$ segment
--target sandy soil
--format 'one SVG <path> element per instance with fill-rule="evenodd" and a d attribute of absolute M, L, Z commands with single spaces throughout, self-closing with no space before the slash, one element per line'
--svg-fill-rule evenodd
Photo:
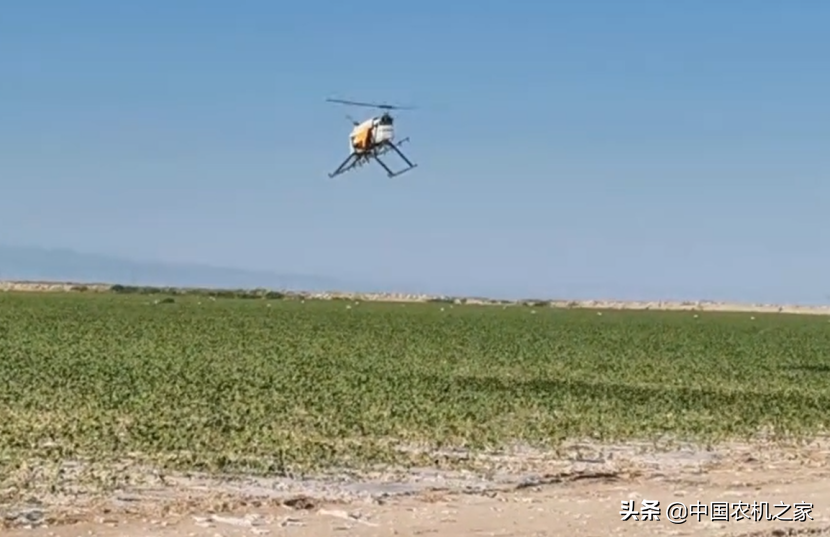
<path fill-rule="evenodd" d="M 152 471 L 131 469 L 130 473 L 157 477 L 141 486 L 120 487 L 102 495 L 65 487 L 0 492 L 0 499 L 17 499 L 0 505 L 5 536 L 138 536 L 150 534 L 165 536 L 374 536 L 411 535 L 540 536 L 544 535 L 699 536 L 827 536 L 830 531 L 830 443 L 825 441 L 801 446 L 778 446 L 770 444 L 733 445 L 707 451 L 688 447 L 659 452 L 646 445 L 602 447 L 574 444 L 567 454 L 557 456 L 528 452 L 491 457 L 491 472 L 480 475 L 426 469 L 301 480 L 284 478 L 259 479 L 177 475 L 161 477 Z M 620 513 L 624 499 L 634 501 L 638 510 L 643 500 L 660 501 L 659 521 L 623 521 Z M 707 513 L 698 518 L 688 512 L 699 502 L 712 510 L 712 503 L 729 503 L 729 521 L 721 521 Z M 793 520 L 796 503 L 807 503 L 812 509 L 803 522 L 775 519 L 782 503 L 790 506 L 782 518 Z M 667 520 L 669 505 L 680 502 L 687 508 L 687 521 L 678 524 Z M 755 502 L 768 504 L 769 516 L 754 517 L 751 506 Z M 740 502 L 746 503 L 745 517 L 737 522 L 732 514 Z"/>

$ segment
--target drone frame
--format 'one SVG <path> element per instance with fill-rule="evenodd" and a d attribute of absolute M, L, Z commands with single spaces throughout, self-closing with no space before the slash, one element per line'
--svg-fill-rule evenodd
<path fill-rule="evenodd" d="M 357 167 L 361 167 L 373 159 L 385 170 L 389 178 L 397 177 L 419 166 L 411 162 L 398 147 L 410 139 L 407 137 L 396 143 L 386 140 L 372 147 L 372 149 L 364 152 L 352 152 L 340 165 L 334 172 L 328 174 L 329 178 L 333 178 Z M 394 173 L 380 157 L 392 150 L 406 162 L 407 167 Z"/>
<path fill-rule="evenodd" d="M 407 137 L 397 142 L 386 140 L 372 145 L 371 149 L 362 152 L 352 151 L 334 172 L 328 174 L 329 178 L 333 178 L 357 167 L 361 167 L 373 159 L 385 170 L 389 178 L 396 177 L 419 166 L 411 162 L 398 147 L 410 139 Z M 368 103 L 337 99 L 327 99 L 327 101 L 346 105 L 376 108 L 384 111 L 395 110 L 411 110 L 413 107 Z M 407 167 L 396 172 L 392 171 L 380 157 L 390 151 L 394 151 L 406 162 Z M 352 123 L 356 125 L 358 123 L 351 118 Z"/>

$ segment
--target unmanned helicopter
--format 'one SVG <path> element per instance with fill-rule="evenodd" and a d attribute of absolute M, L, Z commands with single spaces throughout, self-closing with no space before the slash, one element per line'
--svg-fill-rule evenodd
<path fill-rule="evenodd" d="M 356 167 L 360 167 L 374 159 L 384 168 L 390 178 L 398 176 L 416 167 L 403 153 L 398 146 L 409 140 L 408 137 L 394 143 L 394 120 L 389 111 L 411 109 L 407 107 L 350 101 L 338 99 L 326 99 L 330 102 L 353 106 L 376 108 L 384 111 L 379 115 L 359 123 L 349 116 L 346 117 L 355 125 L 349 136 L 350 148 L 350 154 L 333 173 L 328 174 L 330 179 Z M 405 161 L 407 167 L 394 173 L 379 157 L 392 150 Z"/>

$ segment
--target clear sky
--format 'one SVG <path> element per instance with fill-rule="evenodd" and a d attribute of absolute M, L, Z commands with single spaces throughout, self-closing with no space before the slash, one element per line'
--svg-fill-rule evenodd
<path fill-rule="evenodd" d="M 201 262 L 224 266 L 411 283 L 440 292 L 587 298 L 680 298 L 830 302 L 830 2 L 799 0 L 627 0 L 411 2 L 144 0 L 140 2 L 17 0 L 0 8 L 0 243 L 69 248 L 146 260 Z M 398 115 L 398 134 L 412 137 L 406 151 L 420 168 L 390 181 L 377 166 L 365 167 L 332 182 L 326 175 L 347 155 L 350 124 L 344 116 L 370 113 L 324 102 L 327 97 L 402 103 L 419 107 Z"/>

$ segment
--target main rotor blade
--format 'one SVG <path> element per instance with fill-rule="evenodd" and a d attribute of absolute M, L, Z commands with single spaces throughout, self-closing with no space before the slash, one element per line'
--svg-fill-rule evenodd
<path fill-rule="evenodd" d="M 410 110 L 414 107 L 400 106 L 391 105 L 385 104 L 380 104 L 361 102 L 347 100 L 337 99 L 327 99 L 328 102 L 350 105 L 355 106 L 359 106 L 389 110 Z"/>

